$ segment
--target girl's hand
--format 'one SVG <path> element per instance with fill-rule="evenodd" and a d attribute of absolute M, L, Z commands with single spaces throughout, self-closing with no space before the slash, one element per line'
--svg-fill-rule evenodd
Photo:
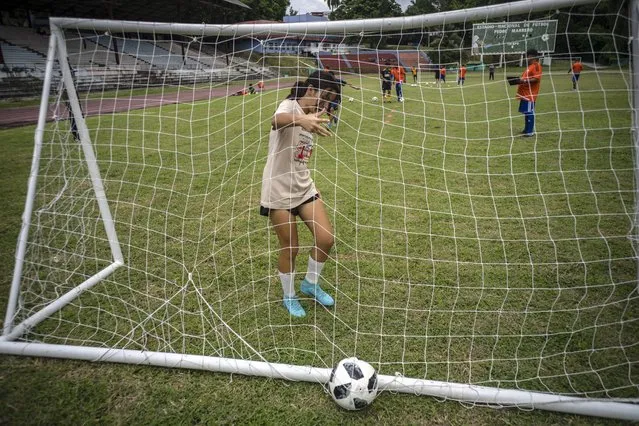
<path fill-rule="evenodd" d="M 304 128 L 307 131 L 311 133 L 315 133 L 321 136 L 330 136 L 331 132 L 323 125 L 331 121 L 327 118 L 320 117 L 325 114 L 327 110 L 323 109 L 316 113 L 306 114 L 303 118 L 299 119 L 298 124 Z"/>

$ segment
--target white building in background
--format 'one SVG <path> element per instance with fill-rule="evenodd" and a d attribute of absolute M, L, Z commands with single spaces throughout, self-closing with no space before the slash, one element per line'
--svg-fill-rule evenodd
<path fill-rule="evenodd" d="M 312 12 L 304 14 L 296 15 L 288 15 L 284 16 L 283 21 L 285 23 L 314 22 L 329 21 L 328 17 L 329 11 L 324 11 L 322 12 Z"/>
<path fill-rule="evenodd" d="M 236 49 L 254 52 L 264 54 L 284 54 L 314 56 L 322 54 L 347 54 L 352 50 L 349 46 L 343 43 L 344 36 L 330 35 L 326 35 L 320 36 L 316 35 L 294 34 L 272 34 L 264 35 L 256 34 L 255 36 L 242 38 L 235 41 Z M 284 16 L 283 23 L 317 22 L 328 21 L 328 12 L 313 12 L 300 15 Z M 243 22 L 243 24 L 278 23 L 282 23 L 275 21 L 264 21 L 253 21 Z"/>

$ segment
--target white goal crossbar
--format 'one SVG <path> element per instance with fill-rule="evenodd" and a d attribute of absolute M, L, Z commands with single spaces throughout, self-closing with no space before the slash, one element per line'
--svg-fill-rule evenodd
<path fill-rule="evenodd" d="M 510 3 L 424 15 L 390 18 L 381 18 L 344 21 L 275 24 L 200 25 L 196 24 L 162 23 L 135 22 L 68 18 L 51 18 L 51 24 L 62 28 L 85 29 L 122 32 L 133 31 L 188 35 L 197 34 L 203 36 L 241 36 L 259 33 L 288 33 L 331 34 L 358 33 L 392 31 L 433 27 L 444 24 L 451 24 L 469 21 L 481 21 L 494 18 L 522 14 L 528 14 L 555 8 L 570 7 L 594 3 L 593 0 L 523 0 Z"/>

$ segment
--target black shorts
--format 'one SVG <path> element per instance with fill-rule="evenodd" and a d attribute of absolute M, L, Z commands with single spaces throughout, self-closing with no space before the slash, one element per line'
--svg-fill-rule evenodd
<path fill-rule="evenodd" d="M 292 215 L 297 216 L 299 215 L 299 207 L 306 204 L 314 201 L 320 198 L 320 194 L 318 193 L 303 202 L 299 205 L 293 208 L 289 209 L 287 209 Z M 268 217 L 270 213 L 270 211 L 275 209 L 268 208 L 263 206 L 260 206 L 260 215 Z"/>
<path fill-rule="evenodd" d="M 385 91 L 390 91 L 392 86 L 390 81 L 383 81 L 382 84 L 382 90 Z"/>

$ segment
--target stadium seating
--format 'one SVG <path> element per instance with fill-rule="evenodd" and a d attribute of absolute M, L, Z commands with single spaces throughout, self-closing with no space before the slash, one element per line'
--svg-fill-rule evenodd
<path fill-rule="evenodd" d="M 321 55 L 319 59 L 322 67 L 327 67 L 327 65 L 331 69 L 335 71 L 353 71 L 353 65 L 348 61 L 343 58 L 343 55 Z"/>
<path fill-rule="evenodd" d="M 365 51 L 342 55 L 320 55 L 319 59 L 322 66 L 328 66 L 334 70 L 341 70 L 359 73 L 377 73 L 384 67 L 386 62 L 394 65 L 398 63 L 405 67 L 417 66 L 420 68 L 424 68 L 431 63 L 430 59 L 425 53 L 415 50 L 410 51 L 400 51 L 396 52 L 390 51 L 381 51 L 377 52 L 371 51 Z"/>
<path fill-rule="evenodd" d="M 67 52 L 69 57 L 69 65 L 75 69 L 88 68 L 98 66 L 106 66 L 110 64 L 116 64 L 115 57 L 112 51 L 106 49 L 91 42 L 84 38 L 73 37 L 69 37 L 66 41 Z"/>
<path fill-rule="evenodd" d="M 419 69 L 424 68 L 431 62 L 429 57 L 425 53 L 415 50 L 409 51 L 399 51 L 398 54 L 400 64 L 405 67 L 410 67 L 414 66 Z"/>
<path fill-rule="evenodd" d="M 378 73 L 381 69 L 385 67 L 385 61 L 395 65 L 398 61 L 397 55 L 392 52 L 361 51 L 361 52 L 344 55 L 345 60 L 352 64 L 352 68 L 354 72 L 363 73 Z"/>
<path fill-rule="evenodd" d="M 36 52 L 46 57 L 48 49 L 48 37 L 37 33 L 32 28 L 14 27 L 0 25 L 0 39 L 9 43 L 15 46 L 26 48 Z"/>
<path fill-rule="evenodd" d="M 111 36 L 105 35 L 87 35 L 83 37 L 87 42 L 87 49 L 90 51 L 104 50 L 110 53 L 106 57 L 107 61 L 103 65 L 111 67 L 131 68 L 143 70 L 148 70 L 151 66 L 151 64 L 142 58 L 139 58 L 134 55 L 130 55 L 122 49 L 121 43 L 118 43 L 117 51 L 119 55 L 120 64 L 116 61 L 115 54 L 115 48 Z"/>
<path fill-rule="evenodd" d="M 121 51 L 161 69 L 174 69 L 182 67 L 182 58 L 178 55 L 173 54 L 169 51 L 156 45 L 149 41 L 130 39 L 122 39 L 119 44 Z"/>
<path fill-rule="evenodd" d="M 212 68 L 215 61 L 208 60 L 208 55 L 201 53 L 188 43 L 183 44 L 175 41 L 156 41 L 155 45 L 167 51 L 172 55 L 178 57 L 182 68 L 189 69 Z"/>
<path fill-rule="evenodd" d="M 81 92 L 98 86 L 105 90 L 147 86 L 152 82 L 179 85 L 204 82 L 257 80 L 277 76 L 276 72 L 236 55 L 229 55 L 214 46 L 204 44 L 198 41 L 186 42 L 175 40 L 141 40 L 113 37 L 109 34 L 66 32 L 65 38 L 69 64 L 74 71 L 77 90 Z M 2 54 L 0 66 L 0 98 L 38 95 L 41 90 L 41 82 L 44 77 L 49 40 L 48 34 L 39 34 L 31 28 L 0 26 L 0 49 Z M 57 82 L 60 76 L 56 74 L 52 78 Z"/>
<path fill-rule="evenodd" d="M 11 69 L 21 69 L 33 71 L 39 70 L 44 72 L 46 61 L 46 57 L 31 50 L 4 42 L 0 42 L 0 47 L 2 51 L 2 55 L 6 68 Z"/>
<path fill-rule="evenodd" d="M 216 68 L 221 69 L 230 66 L 234 66 L 234 59 L 237 63 L 241 62 L 237 56 L 229 55 L 226 52 L 219 49 L 215 45 L 204 43 L 195 42 L 190 44 L 189 55 L 196 58 L 200 62 L 209 65 L 210 68 Z"/>

